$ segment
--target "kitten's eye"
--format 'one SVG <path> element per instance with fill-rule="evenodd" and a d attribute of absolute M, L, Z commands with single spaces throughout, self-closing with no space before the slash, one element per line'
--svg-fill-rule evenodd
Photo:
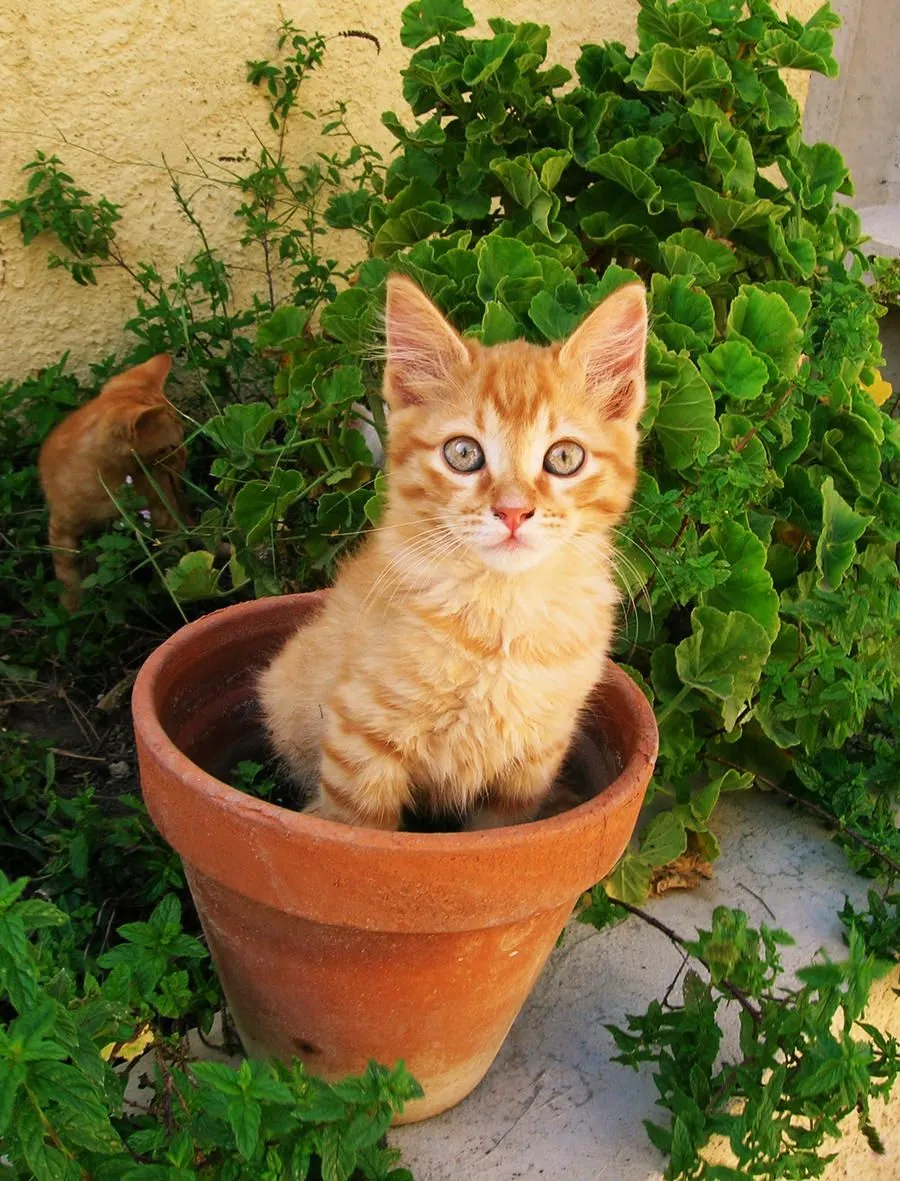
<path fill-rule="evenodd" d="M 456 437 L 446 442 L 443 447 L 443 455 L 449 466 L 454 470 L 461 473 L 471 473 L 479 470 L 484 467 L 485 459 L 482 448 L 474 439 L 467 437 Z"/>
<path fill-rule="evenodd" d="M 573 440 L 562 440 L 552 445 L 545 454 L 543 466 L 546 471 L 557 476 L 570 476 L 576 473 L 584 463 L 585 457 L 585 452 L 582 446 Z"/>

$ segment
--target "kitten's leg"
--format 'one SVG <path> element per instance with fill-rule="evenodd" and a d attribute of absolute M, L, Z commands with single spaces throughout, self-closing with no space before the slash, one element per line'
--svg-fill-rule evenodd
<path fill-rule="evenodd" d="M 491 786 L 487 800 L 474 814 L 467 825 L 468 829 L 474 831 L 525 823 L 535 818 L 550 791 L 558 773 L 569 743 L 568 739 L 522 764 L 517 764 L 501 775 Z"/>
<path fill-rule="evenodd" d="M 78 536 L 71 528 L 62 525 L 51 516 L 49 527 L 49 544 L 51 548 L 55 576 L 64 586 L 59 600 L 67 610 L 73 611 L 79 606 L 81 580 L 77 564 L 78 544 Z"/>
<path fill-rule="evenodd" d="M 404 806 L 410 799 L 409 778 L 399 754 L 389 740 L 361 727 L 352 720 L 334 712 L 327 720 L 325 739 L 323 743 L 318 792 L 306 811 L 324 818 L 346 824 L 391 831 L 399 829 Z"/>

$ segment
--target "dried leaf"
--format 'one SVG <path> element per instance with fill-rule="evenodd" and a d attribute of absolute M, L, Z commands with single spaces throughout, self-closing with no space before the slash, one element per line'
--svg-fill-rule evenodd
<path fill-rule="evenodd" d="M 651 897 L 659 897 L 673 889 L 696 889 L 703 881 L 712 879 L 713 872 L 711 863 L 696 853 L 688 852 L 665 865 L 654 869 L 651 880 L 650 893 Z"/>

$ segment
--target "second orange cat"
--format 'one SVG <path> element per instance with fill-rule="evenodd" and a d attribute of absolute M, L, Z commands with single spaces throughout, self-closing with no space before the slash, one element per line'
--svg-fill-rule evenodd
<path fill-rule="evenodd" d="M 381 524 L 342 569 L 321 615 L 296 633 L 260 678 L 260 697 L 274 748 L 312 792 L 311 811 L 335 821 L 396 830 L 405 806 L 466 813 L 478 806 L 477 826 L 511 823 L 531 818 L 547 795 L 576 732 L 580 712 L 593 685 L 603 676 L 618 598 L 613 579 L 614 528 L 628 508 L 636 481 L 637 425 L 645 397 L 646 300 L 640 283 L 623 286 L 592 312 L 566 342 L 542 348 L 520 341 L 489 347 L 461 338 L 411 280 L 392 276 L 387 287 L 385 398 L 389 406 L 388 503 Z"/>
<path fill-rule="evenodd" d="M 40 481 L 50 509 L 49 538 L 56 577 L 63 585 L 61 601 L 70 611 L 80 602 L 80 577 L 77 560 L 79 539 L 85 532 L 115 518 L 119 513 L 112 497 L 127 481 L 147 500 L 154 527 L 171 528 L 177 525 L 173 514 L 183 509 L 181 473 L 185 464 L 182 425 L 174 408 L 164 394 L 164 384 L 172 363 L 167 355 L 159 355 L 112 378 L 98 395 L 63 420 L 44 441 L 38 461 Z"/>

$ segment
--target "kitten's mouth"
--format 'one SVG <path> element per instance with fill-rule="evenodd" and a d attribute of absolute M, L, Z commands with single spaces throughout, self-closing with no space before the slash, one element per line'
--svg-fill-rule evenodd
<path fill-rule="evenodd" d="M 492 548 L 507 552 L 512 552 L 524 549 L 530 549 L 531 547 L 527 541 L 514 535 L 509 536 L 496 544 Z"/>

